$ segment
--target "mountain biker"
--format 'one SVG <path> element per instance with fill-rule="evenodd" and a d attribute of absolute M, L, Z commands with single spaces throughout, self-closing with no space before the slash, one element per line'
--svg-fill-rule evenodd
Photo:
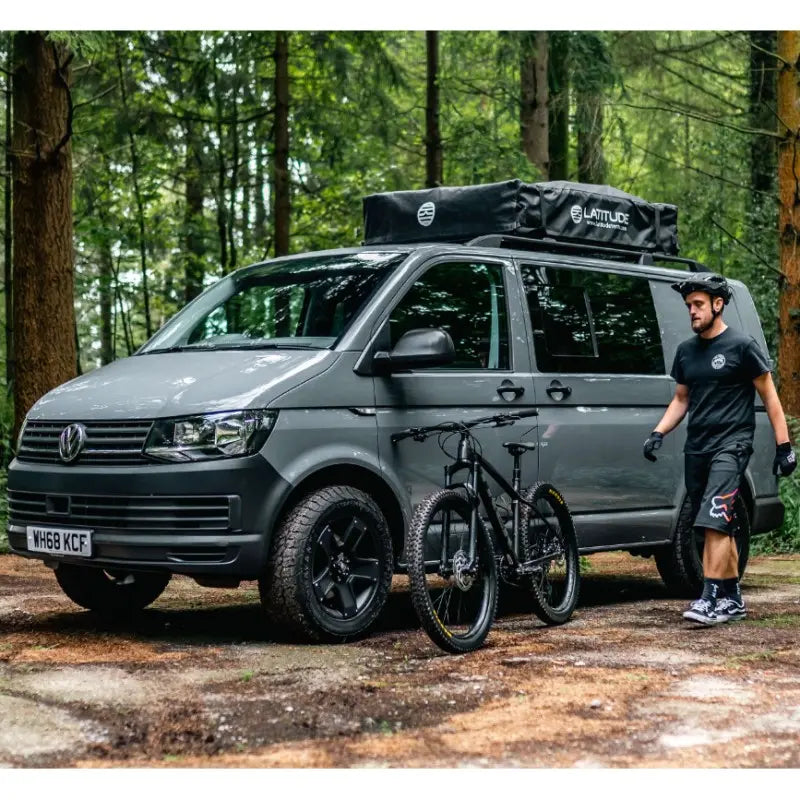
<path fill-rule="evenodd" d="M 776 445 L 773 473 L 788 477 L 797 466 L 783 410 L 772 379 L 770 360 L 753 338 L 727 326 L 721 314 L 731 298 L 731 290 L 724 277 L 711 273 L 699 273 L 671 286 L 683 297 L 695 336 L 680 343 L 670 373 L 677 383 L 673 398 L 660 421 L 643 445 L 645 458 L 655 460 L 653 453 L 661 447 L 664 436 L 674 429 L 688 412 L 689 416 L 685 453 L 685 481 L 696 528 L 704 529 L 703 571 L 704 582 L 702 595 L 683 614 L 683 618 L 707 625 L 745 618 L 746 610 L 738 582 L 738 554 L 734 536 L 733 504 L 753 449 L 755 422 L 754 401 L 757 390 L 763 402 L 775 435 Z"/>

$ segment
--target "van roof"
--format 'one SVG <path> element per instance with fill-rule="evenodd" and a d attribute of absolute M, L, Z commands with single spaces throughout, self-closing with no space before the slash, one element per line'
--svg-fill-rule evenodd
<path fill-rule="evenodd" d="M 702 263 L 692 259 L 675 257 L 656 253 L 652 254 L 601 247 L 511 236 L 482 236 L 465 243 L 447 242 L 371 245 L 306 252 L 280 257 L 280 261 L 290 261 L 306 259 L 311 256 L 345 256 L 358 253 L 393 253 L 409 255 L 425 250 L 433 252 L 452 253 L 466 249 L 478 253 L 497 256 L 500 250 L 504 256 L 520 259 L 535 256 L 537 260 L 559 264 L 568 256 L 570 264 L 638 272 L 654 277 L 677 279 L 685 277 L 687 271 L 709 271 Z M 277 259 L 271 259 L 241 268 L 238 272 L 272 263 Z"/>

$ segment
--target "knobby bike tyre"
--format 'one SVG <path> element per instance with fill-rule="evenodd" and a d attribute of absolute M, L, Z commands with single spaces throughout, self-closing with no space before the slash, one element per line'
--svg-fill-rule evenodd
<path fill-rule="evenodd" d="M 580 587 L 580 570 L 577 538 L 572 517 L 563 496 L 549 483 L 539 482 L 522 493 L 523 498 L 535 508 L 521 503 L 520 522 L 520 548 L 526 562 L 552 555 L 552 559 L 544 561 L 529 579 L 535 615 L 548 625 L 562 624 L 569 620 L 577 604 Z"/>
<path fill-rule="evenodd" d="M 407 537 L 406 550 L 412 602 L 422 627 L 436 644 L 446 652 L 461 653 L 473 651 L 483 644 L 494 620 L 498 596 L 497 566 L 491 537 L 479 517 L 476 546 L 477 571 L 471 575 L 461 571 L 469 546 L 469 524 L 472 507 L 458 491 L 445 489 L 428 495 L 417 508 L 410 523 Z M 443 532 L 442 520 L 446 512 L 450 517 L 450 533 L 446 560 L 443 565 L 440 558 Z"/>

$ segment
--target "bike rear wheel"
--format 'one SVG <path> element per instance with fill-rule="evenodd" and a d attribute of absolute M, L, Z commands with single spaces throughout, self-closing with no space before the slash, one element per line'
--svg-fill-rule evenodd
<path fill-rule="evenodd" d="M 571 617 L 578 600 L 580 581 L 578 544 L 572 517 L 562 496 L 550 483 L 538 483 L 524 491 L 522 497 L 531 505 L 521 504 L 520 521 L 520 546 L 525 562 L 538 561 L 530 580 L 535 614 L 544 622 L 551 625 L 563 624 Z"/>
<path fill-rule="evenodd" d="M 475 563 L 469 564 L 469 527 L 472 508 L 465 498 L 455 490 L 444 489 L 428 495 L 418 507 L 409 526 L 406 548 L 412 603 L 423 628 L 437 645 L 448 652 L 463 653 L 477 649 L 482 645 L 494 620 L 497 604 L 497 569 L 491 537 L 479 517 L 478 524 Z M 447 539 L 443 557 L 443 539 L 446 535 Z"/>

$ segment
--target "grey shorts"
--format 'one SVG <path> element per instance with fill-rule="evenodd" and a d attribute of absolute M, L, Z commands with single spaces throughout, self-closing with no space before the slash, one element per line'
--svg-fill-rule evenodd
<path fill-rule="evenodd" d="M 747 464 L 752 453 L 752 446 L 740 443 L 736 443 L 712 453 L 696 454 L 685 454 L 685 481 L 687 490 L 693 509 L 695 527 L 709 528 L 734 536 L 736 526 L 733 509 L 735 498 L 739 491 Z"/>

